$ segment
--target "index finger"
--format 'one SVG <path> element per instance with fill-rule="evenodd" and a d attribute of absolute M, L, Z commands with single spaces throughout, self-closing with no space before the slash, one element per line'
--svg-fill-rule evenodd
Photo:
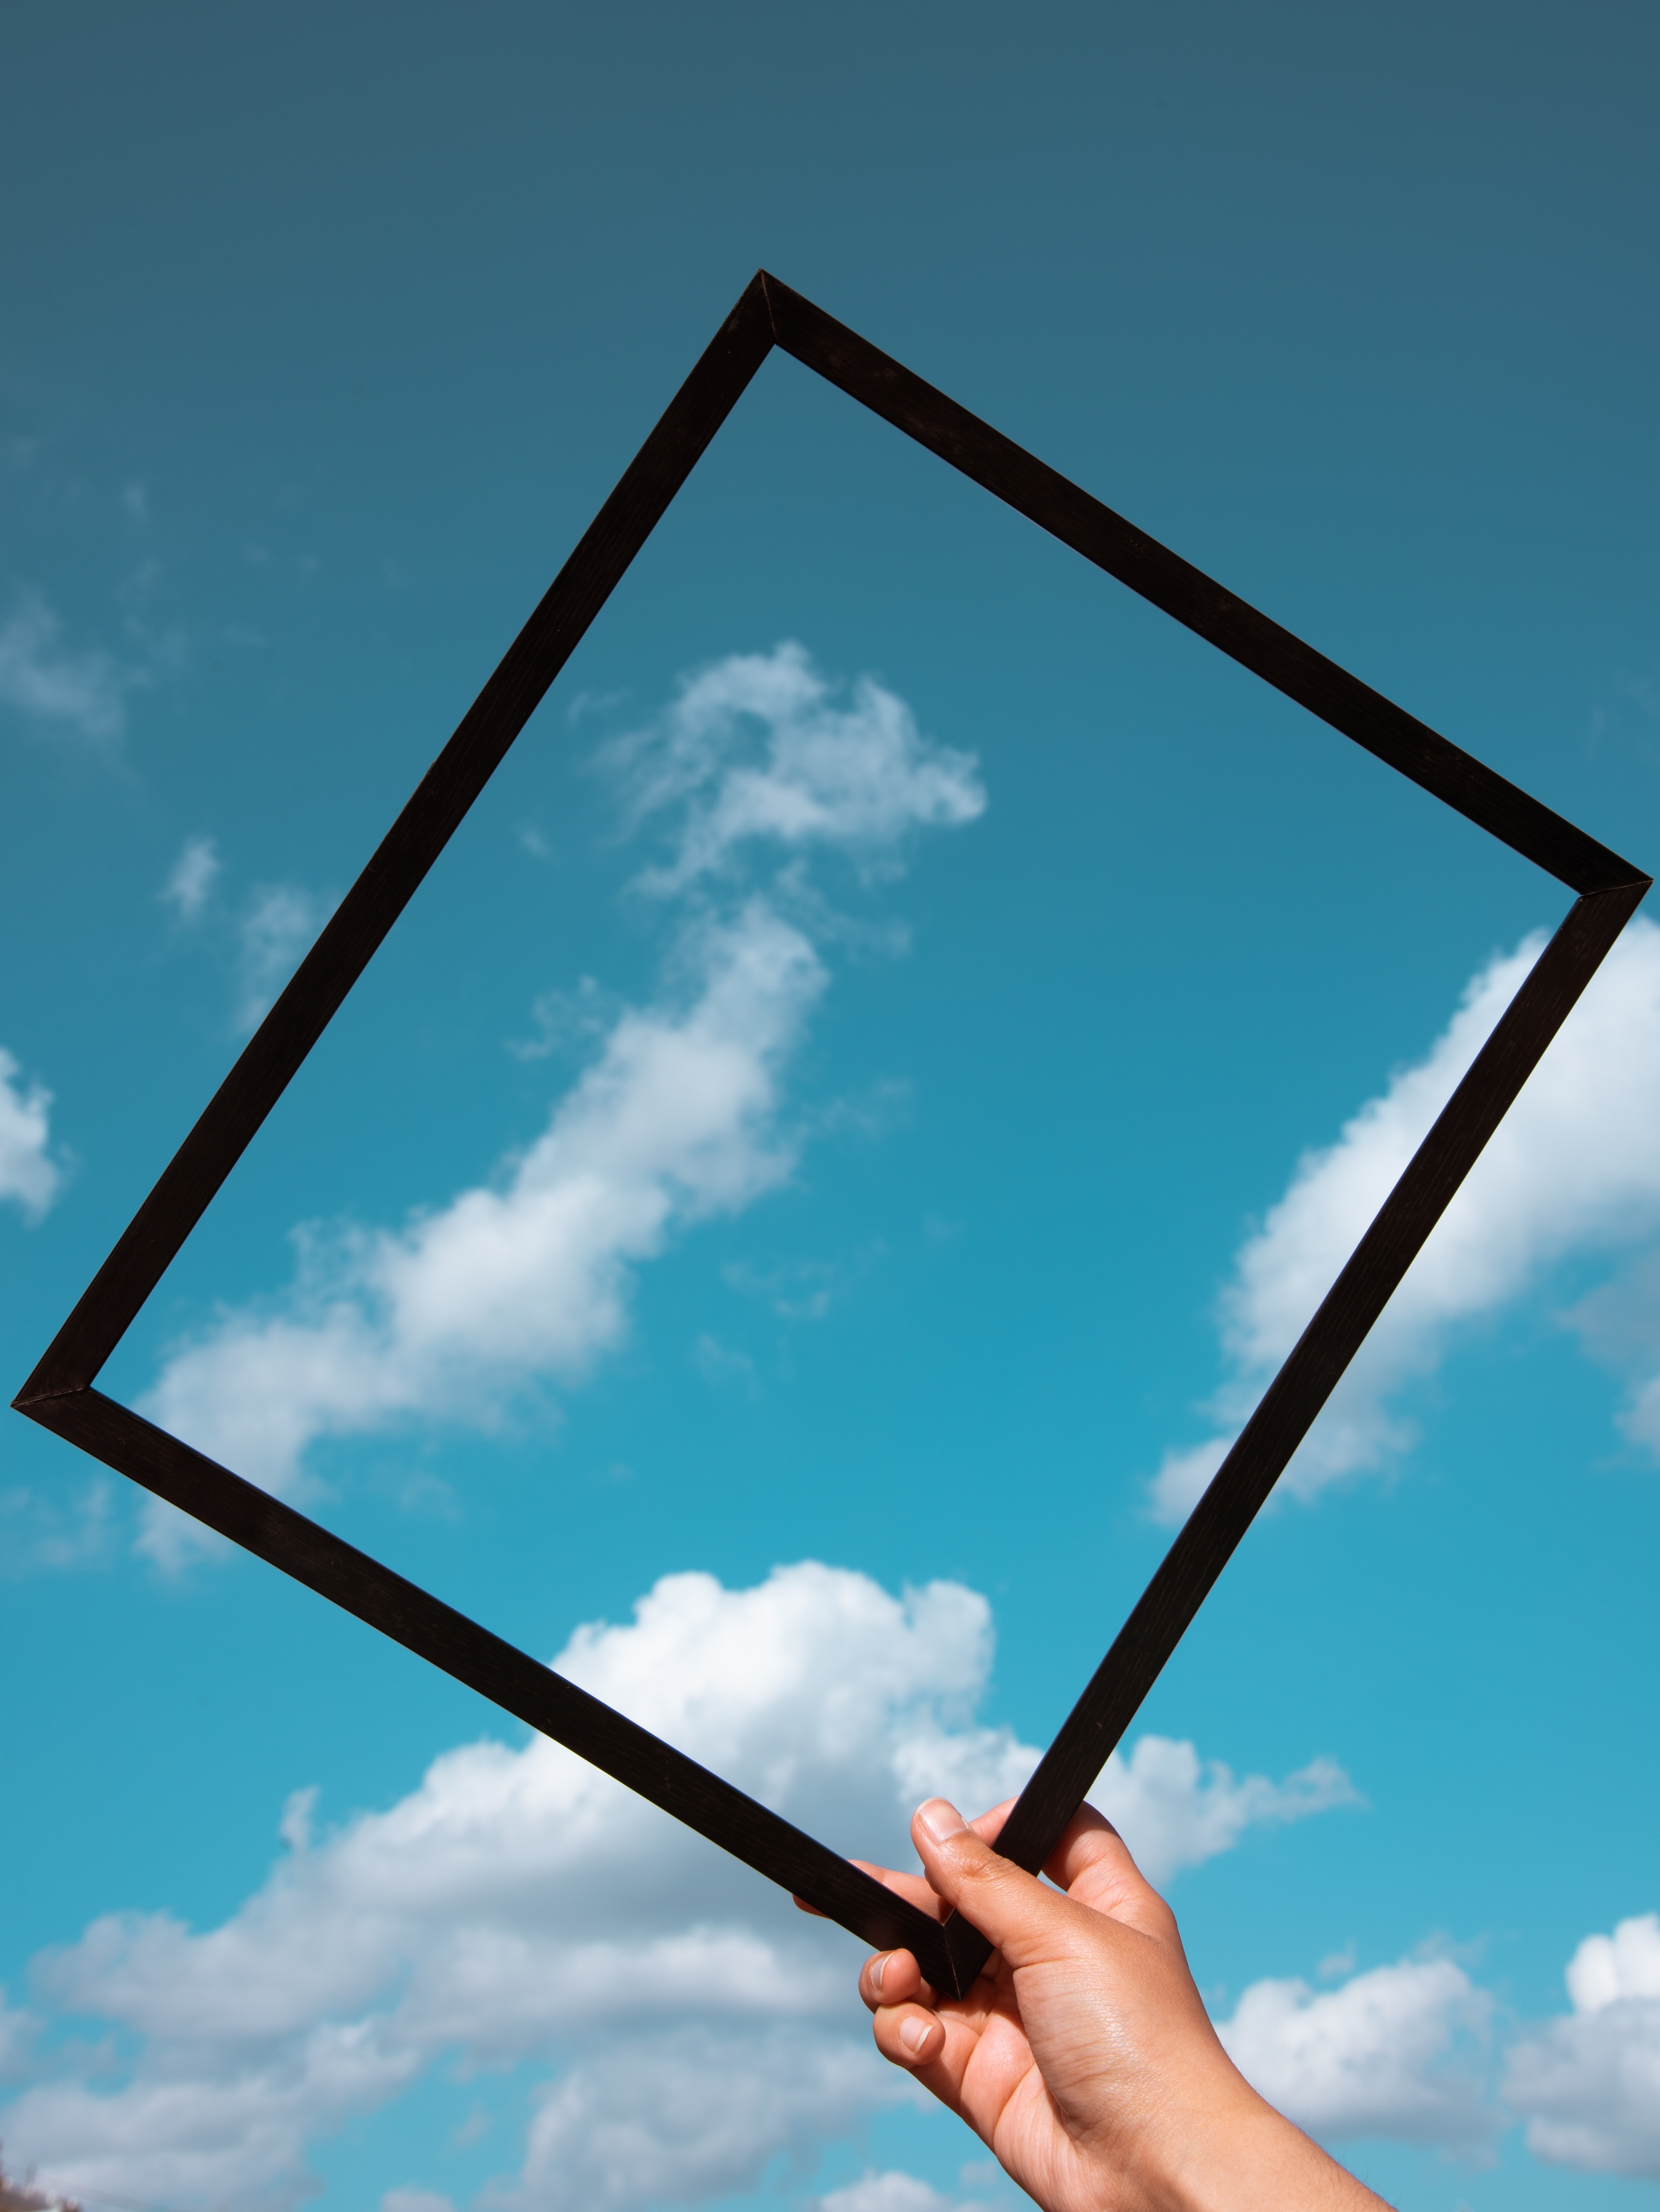
<path fill-rule="evenodd" d="M 940 1899 L 922 1875 L 901 1872 L 873 1863 L 854 1859 L 850 1863 L 877 1881 L 886 1889 L 903 1899 L 932 1918 L 940 1921 L 945 1916 Z"/>
<path fill-rule="evenodd" d="M 854 1857 L 848 1862 L 879 1882 L 882 1886 L 934 1919 L 941 1922 L 948 1916 L 942 1902 L 924 1875 L 905 1872 Z M 968 1825 L 986 1842 L 994 1844 L 1016 1801 L 1012 1796 L 980 1815 Z M 798 1910 L 812 1917 L 826 1917 L 819 1909 L 798 1894 L 791 1899 Z"/>
<path fill-rule="evenodd" d="M 946 1911 L 925 1875 L 902 1871 L 854 1857 L 849 1863 L 879 1882 L 882 1886 L 938 1921 L 945 1919 Z M 988 1842 L 994 1842 L 1016 1800 L 1010 1798 L 981 1815 L 969 1825 Z M 799 1910 L 819 1917 L 825 1917 L 799 1895 L 793 1899 Z"/>

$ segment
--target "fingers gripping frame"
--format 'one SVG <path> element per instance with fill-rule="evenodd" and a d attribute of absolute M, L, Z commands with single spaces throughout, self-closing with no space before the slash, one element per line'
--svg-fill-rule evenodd
<path fill-rule="evenodd" d="M 982 1967 L 990 1947 L 960 1917 L 941 1926 L 730 1784 L 306 1517 L 93 1388 L 99 1371 L 775 344 L 1579 895 L 1268 1391 L 1021 1795 L 999 1850 L 1031 1870 L 1043 1864 L 1409 1264 L 1649 886 L 1645 875 L 1324 658 L 765 272 L 752 281 L 14 1401 L 16 1409 L 344 1608 L 629 1786 L 870 1943 L 909 1948 L 941 1991 L 963 1992 Z"/>

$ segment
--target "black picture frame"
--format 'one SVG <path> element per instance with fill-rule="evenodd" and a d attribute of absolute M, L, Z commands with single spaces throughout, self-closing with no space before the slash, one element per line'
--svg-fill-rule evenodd
<path fill-rule="evenodd" d="M 1577 894 L 1573 903 L 1256 1409 L 1037 1767 L 1002 1829 L 999 1849 L 1031 1869 L 1043 1865 L 1323 1405 L 1529 1075 L 1647 890 L 1650 878 L 1263 616 L 763 270 L 757 272 L 13 1401 L 20 1412 L 398 1641 L 686 1823 L 866 1941 L 881 1948 L 909 1948 L 939 1991 L 964 1992 L 986 1962 L 986 1940 L 960 1917 L 939 1924 L 733 1785 L 295 1510 L 102 1394 L 93 1386 L 102 1366 L 773 347 L 779 347 Z"/>

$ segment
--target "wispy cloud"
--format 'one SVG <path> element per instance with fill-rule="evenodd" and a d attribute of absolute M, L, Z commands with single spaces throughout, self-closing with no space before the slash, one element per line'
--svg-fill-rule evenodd
<path fill-rule="evenodd" d="M 198 920 L 205 908 L 222 867 L 215 839 L 198 836 L 187 840 L 169 872 L 158 896 L 163 903 L 171 907 L 179 920 L 187 925 Z"/>
<path fill-rule="evenodd" d="M 332 911 L 336 901 L 292 882 L 255 886 L 237 919 L 237 992 L 233 1019 L 238 1031 L 249 1032 L 256 1027 Z"/>
<path fill-rule="evenodd" d="M 1382 1467 L 1415 1441 L 1415 1431 L 1394 1404 L 1405 1385 L 1433 1371 L 1470 1326 L 1521 1299 L 1569 1255 L 1648 1249 L 1660 1223 L 1660 928 L 1639 917 L 1622 936 L 1450 1206 L 1287 1472 L 1286 1486 L 1304 1498 L 1345 1474 Z M 1331 1147 L 1304 1155 L 1283 1196 L 1240 1249 L 1222 1304 L 1222 1340 L 1231 1373 L 1209 1408 L 1226 1430 L 1197 1445 L 1169 1453 L 1152 1484 L 1152 1504 L 1162 1518 L 1178 1521 L 1197 1499 L 1269 1374 L 1287 1352 L 1538 955 L 1543 940 L 1536 934 L 1475 975 L 1454 1018 L 1424 1059 L 1402 1071 L 1353 1117 Z M 1659 1329 L 1638 1328 L 1632 1337 L 1633 1435 L 1650 1441 L 1645 1389 L 1656 1396 L 1652 1442 L 1660 1444 Z M 1636 1276 L 1581 1317 L 1585 1330 L 1607 1342 L 1645 1310 L 1643 1281 Z"/>
<path fill-rule="evenodd" d="M 198 929 L 212 921 L 211 941 L 228 945 L 234 975 L 232 1030 L 245 1035 L 255 1029 L 334 909 L 335 898 L 294 881 L 255 884 L 238 901 L 227 899 L 221 888 L 226 872 L 216 839 L 201 834 L 186 838 L 156 896 L 185 928 Z"/>
<path fill-rule="evenodd" d="M 63 623 L 45 599 L 35 592 L 21 594 L 0 628 L 0 700 L 42 727 L 64 729 L 88 741 L 108 744 L 119 738 L 125 726 L 126 694 L 151 680 L 148 671 L 122 663 L 99 647 L 70 650 L 63 641 Z"/>
<path fill-rule="evenodd" d="M 822 1321 L 883 1254 L 879 1244 L 838 1259 L 796 1259 L 762 1265 L 745 1261 L 733 1261 L 722 1269 L 723 1280 L 739 1294 L 763 1300 L 779 1318 L 793 1322 Z"/>
<path fill-rule="evenodd" d="M 788 1178 L 815 1121 L 787 1107 L 787 1066 L 830 975 L 820 947 L 838 934 L 826 905 L 805 895 L 798 848 L 809 837 L 893 860 L 919 826 L 969 820 L 985 804 L 969 760 L 919 738 L 908 708 L 866 678 L 840 710 L 798 647 L 734 658 L 690 681 L 660 726 L 612 752 L 643 819 L 677 811 L 678 849 L 701 856 L 675 879 L 689 893 L 668 933 L 664 986 L 651 1004 L 624 1005 L 587 978 L 573 994 L 545 994 L 534 1008 L 538 1036 L 509 1047 L 525 1060 L 579 1046 L 590 1064 L 553 1108 L 542 1136 L 481 1183 L 393 1229 L 300 1231 L 301 1267 L 289 1291 L 268 1307 L 236 1311 L 173 1353 L 144 1403 L 153 1419 L 255 1480 L 292 1490 L 311 1443 L 426 1416 L 488 1425 L 515 1394 L 550 1380 L 568 1388 L 625 1334 L 632 1275 L 693 1223 L 742 1211 Z M 243 1026 L 248 1026 L 321 914 L 306 896 L 286 885 L 258 893 L 243 915 Z M 733 720 L 771 711 L 763 780 L 817 793 L 815 823 L 743 799 L 757 773 Z M 155 1558 L 175 1565 L 190 1548 L 185 1523 L 158 1507 L 143 1540 Z M 742 845 L 752 864 L 747 883 L 726 864 Z"/>
<path fill-rule="evenodd" d="M 35 1966 L 46 2035 L 17 2039 L 31 2077 L 0 2124 L 9 2151 L 88 2198 L 106 2191 L 189 2212 L 234 2202 L 282 2210 L 308 2192 L 307 2148 L 349 2120 L 388 2105 L 440 2060 L 471 2069 L 529 2065 L 542 2077 L 519 2112 L 488 2201 L 531 2212 L 622 2212 L 731 2195 L 756 2185 L 772 2160 L 860 2136 L 873 2112 L 911 2092 L 873 2053 L 850 1986 L 858 1952 L 838 1930 L 800 1915 L 747 1870 L 544 1738 L 515 1747 L 483 1741 L 447 1752 L 401 1802 L 327 1830 L 303 1791 L 283 1808 L 287 1851 L 264 1884 L 222 1923 L 197 1933 L 166 1912 L 111 1914 Z M 579 1628 L 556 1668 L 839 1846 L 911 1864 L 905 1820 L 919 1797 L 942 1790 L 977 1809 L 1019 1786 L 1038 1755 L 1009 1730 L 976 1721 L 994 1657 L 989 1607 L 963 1585 L 939 1582 L 895 1596 L 863 1575 L 807 1561 L 736 1590 L 698 1572 L 665 1577 L 623 1622 Z M 1294 1803 L 1316 1809 L 1302 1784 L 1229 1778 L 1189 1747 L 1145 1738 L 1105 1776 L 1098 1798 L 1150 1863 L 1195 1863 Z M 938 2205 L 890 2178 L 850 2203 L 895 2212 Z M 107 2043 L 59 2045 L 50 2028 L 64 2018 L 108 2024 Z M 1164 1778 L 1152 1826 L 1137 1773 Z M 1256 1809 L 1218 1823 L 1218 1794 Z"/>
<path fill-rule="evenodd" d="M 590 1050 L 622 1012 L 622 1002 L 605 992 L 593 976 L 583 976 L 573 991 L 553 990 L 539 994 L 530 1011 L 536 1034 L 528 1038 L 508 1040 L 507 1049 L 514 1057 L 526 1061 Z"/>
<path fill-rule="evenodd" d="M 0 1492 L 0 1578 L 13 1579 L 44 1571 L 66 1571 L 103 1565 L 112 1554 L 115 1540 L 114 1501 L 110 1483 L 97 1475 L 72 1500 L 45 1496 L 21 1486 Z"/>
<path fill-rule="evenodd" d="M 1611 1280 L 1579 1301 L 1564 1317 L 1590 1356 L 1627 1377 L 1630 1393 L 1620 1422 L 1628 1438 L 1657 1461 L 1660 1459 L 1660 1250 L 1641 1253 Z"/>
<path fill-rule="evenodd" d="M 624 1332 L 629 1270 L 658 1254 L 678 1226 L 741 1210 L 790 1174 L 796 1149 L 781 1118 L 781 1066 L 827 977 L 808 942 L 757 899 L 730 924 L 709 924 L 696 933 L 689 996 L 620 1015 L 599 1059 L 555 1109 L 544 1133 L 491 1183 L 471 1188 L 398 1231 L 305 1237 L 296 1288 L 276 1314 L 240 1313 L 173 1356 L 144 1405 L 151 1418 L 252 1479 L 281 1489 L 294 1485 L 304 1448 L 315 1436 L 365 1431 L 417 1413 L 487 1420 L 504 1395 L 540 1375 L 573 1381 Z M 165 1551 L 174 1540 L 175 1522 L 159 1520 L 150 1546 Z"/>
<path fill-rule="evenodd" d="M 907 835 L 927 826 L 958 826 L 976 818 L 987 803 L 974 757 L 924 738 L 907 703 L 869 675 L 856 679 L 846 706 L 836 704 L 837 690 L 799 644 L 786 641 L 769 654 L 733 655 L 683 680 L 674 700 L 651 724 L 612 742 L 601 757 L 621 781 L 634 827 L 668 818 L 672 857 L 642 875 L 641 886 L 660 896 L 680 890 L 700 877 L 726 872 L 757 840 L 794 849 L 831 848 L 890 866 Z"/>
<path fill-rule="evenodd" d="M 1277 1784 L 1261 1775 L 1237 1778 L 1224 1761 L 1201 1762 L 1192 1743 L 1151 1735 L 1141 1738 L 1128 1758 L 1116 1753 L 1096 1796 L 1132 1844 L 1142 1871 L 1159 1887 L 1183 1870 L 1231 1850 L 1251 1828 L 1284 1826 L 1330 1809 L 1358 1807 L 1364 1802 L 1344 1769 L 1329 1759 L 1316 1759 Z"/>
<path fill-rule="evenodd" d="M 53 1094 L 37 1083 L 23 1084 L 18 1062 L 3 1048 L 0 1048 L 0 1202 L 10 1201 L 19 1206 L 27 1221 L 38 1222 L 52 1204 L 62 1182 L 62 1171 L 50 1151 L 50 1112 Z"/>

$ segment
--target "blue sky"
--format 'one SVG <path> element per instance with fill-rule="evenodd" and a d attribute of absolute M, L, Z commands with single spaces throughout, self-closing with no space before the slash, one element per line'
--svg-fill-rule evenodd
<path fill-rule="evenodd" d="M 850 1850 L 898 1850 L 915 1796 L 1017 1782 L 1107 1645 L 1206 1460 L 1566 895 L 775 356 L 765 368 L 106 1371 L 106 1382 Z M 1639 862 L 1660 853 L 1660 647 L 1656 647 L 1655 24 L 1621 7 L 131 11 L 70 5 L 15 25 L 0 88 L 0 1322 L 19 1381 L 754 268 L 762 263 L 1504 773 Z M 941 2211 L 1009 2200 L 976 2147 L 866 2051 L 856 1951 L 467 1694 L 253 1564 L 205 1552 L 14 1417 L 0 1467 L 6 1875 L 0 1885 L 0 2137 L 89 2203 Z M 1639 2202 L 1660 2177 L 1660 1822 L 1651 1744 L 1660 1532 L 1660 933 L 1636 924 L 1150 1700 L 1104 1799 L 1169 1887 L 1207 1999 L 1247 2069 L 1404 2207 L 1557 2208 Z"/>

